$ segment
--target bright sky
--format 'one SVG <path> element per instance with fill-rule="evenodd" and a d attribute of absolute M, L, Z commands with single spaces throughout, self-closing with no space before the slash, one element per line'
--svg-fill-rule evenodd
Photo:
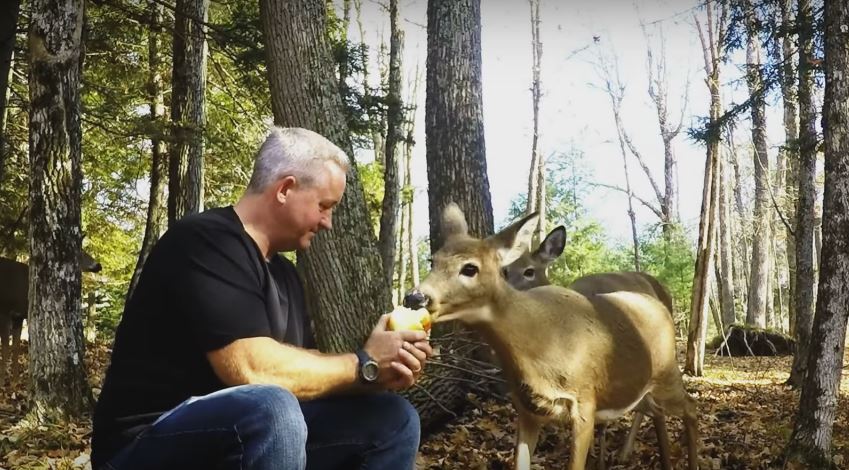
<path fill-rule="evenodd" d="M 704 83 L 703 58 L 693 19 L 694 11 L 704 22 L 704 12 L 695 10 L 696 0 L 646 0 L 637 3 L 611 0 L 541 0 L 542 79 L 541 126 L 541 154 L 546 155 L 573 147 L 582 151 L 596 181 L 624 188 L 624 173 L 609 98 L 597 86 L 601 84 L 593 65 L 599 50 L 618 55 L 621 78 L 627 89 L 622 109 L 625 126 L 662 188 L 663 151 L 655 109 L 647 93 L 646 38 L 639 24 L 642 19 L 655 46 L 659 45 L 661 27 L 666 40 L 670 119 L 677 119 L 685 90 L 689 92 L 689 103 L 684 116 L 684 129 L 695 124 L 695 117 L 707 114 L 708 97 Z M 526 190 L 532 136 L 530 7 L 527 1 L 482 0 L 483 105 L 488 168 L 496 227 L 505 225 L 511 199 Z M 682 133 L 673 143 L 679 163 L 681 217 L 686 225 L 697 228 L 701 199 L 705 150 Z M 593 217 L 602 222 L 612 240 L 626 240 L 630 235 L 626 196 L 614 190 L 596 189 L 584 202 Z M 400 9 L 406 36 L 404 64 L 410 76 L 418 63 L 423 72 L 426 55 L 426 0 L 401 0 Z M 424 83 L 419 88 L 416 142 L 413 182 L 417 189 L 417 232 L 424 236 L 428 233 L 424 123 Z M 388 37 L 388 25 L 378 26 L 387 16 L 374 1 L 365 0 L 363 14 L 368 44 L 377 44 L 382 33 Z M 629 162 L 633 190 L 645 200 L 654 201 L 653 190 L 634 159 Z M 781 121 L 769 115 L 769 134 L 772 159 L 783 139 Z M 655 216 L 636 202 L 638 225 L 657 223 Z M 746 83 L 740 83 L 733 95 L 725 97 L 725 102 L 744 99 Z M 726 80 L 739 77 L 738 64 L 725 67 Z M 748 125 L 739 126 L 737 140 L 748 140 Z M 352 23 L 352 37 L 357 38 L 356 25 Z M 747 154 L 741 154 L 740 159 L 751 160 Z"/>

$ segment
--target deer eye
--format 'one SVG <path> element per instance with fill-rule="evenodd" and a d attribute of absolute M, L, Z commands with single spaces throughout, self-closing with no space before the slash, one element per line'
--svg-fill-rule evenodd
<path fill-rule="evenodd" d="M 461 269 L 460 274 L 467 277 L 474 277 L 479 272 L 479 268 L 475 265 L 470 263 L 466 263 Z"/>
<path fill-rule="evenodd" d="M 528 268 L 524 270 L 523 275 L 524 277 L 529 278 L 534 278 L 535 276 L 535 269 L 533 268 Z"/>

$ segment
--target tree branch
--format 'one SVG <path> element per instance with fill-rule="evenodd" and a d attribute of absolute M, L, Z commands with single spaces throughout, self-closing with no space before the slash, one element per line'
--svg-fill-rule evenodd
<path fill-rule="evenodd" d="M 632 193 L 630 193 L 631 198 L 632 197 L 642 204 L 647 208 L 653 212 L 659 219 L 663 220 L 661 211 L 650 203 L 640 197 Z M 618 191 L 628 195 L 628 191 L 623 188 L 614 185 L 610 185 L 602 183 L 589 183 L 594 186 L 601 187 Z"/>

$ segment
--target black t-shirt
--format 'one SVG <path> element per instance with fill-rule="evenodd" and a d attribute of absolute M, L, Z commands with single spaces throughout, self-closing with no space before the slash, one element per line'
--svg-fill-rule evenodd
<path fill-rule="evenodd" d="M 204 395 L 226 387 L 214 374 L 205 353 L 224 347 L 238 338 L 271 337 L 283 342 L 309 348 L 314 347 L 301 283 L 293 264 L 279 255 L 266 262 L 231 206 L 184 217 L 170 228 L 155 245 L 147 259 L 135 291 L 127 303 L 116 333 L 112 357 L 94 414 L 92 456 L 95 467 L 104 463 L 165 412 L 192 396 Z"/>

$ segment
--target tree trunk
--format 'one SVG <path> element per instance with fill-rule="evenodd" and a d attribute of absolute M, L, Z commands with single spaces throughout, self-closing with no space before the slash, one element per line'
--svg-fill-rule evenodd
<path fill-rule="evenodd" d="M 383 272 L 374 234 L 371 228 L 357 169 L 352 160 L 344 196 L 334 213 L 334 229 L 320 233 L 315 237 L 309 250 L 298 252 L 298 268 L 305 281 L 310 315 L 320 350 L 336 352 L 352 351 L 361 346 L 379 316 L 390 309 L 390 290 Z M 304 0 L 281 2 L 273 0 L 262 0 L 260 4 L 264 30 L 273 111 L 276 123 L 283 126 L 308 128 L 322 134 L 349 154 L 353 154 L 326 36 L 326 3 L 321 0 Z"/>
<path fill-rule="evenodd" d="M 395 246 L 397 239 L 397 230 L 399 207 L 398 161 L 397 157 L 399 145 L 403 140 L 403 119 L 401 89 L 401 68 L 404 34 L 399 25 L 398 10 L 398 0 L 390 0 L 389 7 L 391 31 L 390 40 L 387 106 L 387 121 L 385 145 L 384 184 L 384 194 L 381 213 L 378 245 L 387 282 L 391 285 L 395 258 Z"/>
<path fill-rule="evenodd" d="M 754 152 L 754 171 L 755 185 L 751 263 L 746 320 L 747 324 L 762 328 L 766 327 L 766 319 L 769 282 L 769 241 L 771 237 L 769 198 L 769 161 L 767 152 L 765 106 L 763 83 L 761 65 L 761 49 L 759 44 L 757 20 L 752 0 L 746 6 L 746 22 L 748 39 L 747 52 L 747 80 L 751 101 L 752 137 Z"/>
<path fill-rule="evenodd" d="M 544 163 L 539 150 L 539 111 L 541 96 L 541 62 L 542 46 L 539 29 L 540 23 L 539 0 L 529 0 L 531 16 L 532 46 L 532 102 L 533 122 L 531 160 L 527 198 L 527 213 L 535 212 L 539 214 L 536 237 L 540 243 L 547 234 L 546 226 L 545 201 L 546 189 Z"/>
<path fill-rule="evenodd" d="M 813 95 L 813 70 L 810 62 L 813 57 L 813 20 L 810 0 L 799 0 L 797 19 L 799 34 L 799 64 L 800 152 L 798 182 L 798 196 L 796 226 L 796 294 L 795 311 L 796 315 L 795 330 L 796 347 L 790 377 L 787 383 L 794 387 L 800 386 L 803 382 L 807 366 L 808 346 L 810 342 L 811 326 L 813 322 L 814 276 L 813 256 L 814 218 L 816 196 L 815 183 L 816 159 L 816 113 Z"/>
<path fill-rule="evenodd" d="M 481 237 L 492 235 L 494 228 L 491 199 L 488 179 L 484 138 L 481 69 L 481 19 L 480 0 L 429 0 L 427 8 L 427 44 L 425 125 L 431 253 L 435 253 L 443 244 L 441 221 L 442 210 L 451 202 L 457 203 L 465 213 L 471 235 Z M 419 410 L 424 427 L 446 419 L 466 404 L 467 376 L 461 371 L 447 368 L 442 374 L 443 378 L 423 385 L 423 389 L 437 399 L 429 399 L 414 389 L 410 395 Z M 443 335 L 446 330 L 436 329 L 434 334 Z"/>
<path fill-rule="evenodd" d="M 725 36 L 726 9 L 722 4 L 718 5 L 718 27 L 714 30 L 714 8 L 710 0 L 706 2 L 708 36 L 706 37 L 697 18 L 696 23 L 703 52 L 706 77 L 705 81 L 710 93 L 710 108 L 702 201 L 693 285 L 685 367 L 685 372 L 697 376 L 703 376 L 705 343 L 707 327 L 707 311 L 708 307 L 711 266 L 713 255 L 718 199 L 718 161 L 720 134 L 718 127 L 721 113 L 721 106 L 719 85 L 721 56 L 720 46 Z"/>
<path fill-rule="evenodd" d="M 728 328 L 736 322 L 736 315 L 734 298 L 733 247 L 731 239 L 730 207 L 728 185 L 728 166 L 720 154 L 718 159 L 719 167 L 718 203 L 719 235 L 718 253 L 719 257 L 719 274 L 718 281 L 721 317 L 724 328 Z"/>
<path fill-rule="evenodd" d="M 807 372 L 803 382 L 799 408 L 787 451 L 789 460 L 805 464 L 810 468 L 836 468 L 831 455 L 833 426 L 838 402 L 838 394 L 843 365 L 849 298 L 845 283 L 849 275 L 849 245 L 845 239 L 849 229 L 849 211 L 846 206 L 849 195 L 849 79 L 845 72 L 849 67 L 849 50 L 845 28 L 849 21 L 849 6 L 844 2 L 825 2 L 825 91 L 822 128 L 824 132 L 825 162 L 825 183 L 823 209 L 824 256 L 821 269 L 816 311 L 807 360 Z"/>
<path fill-rule="evenodd" d="M 456 202 L 466 214 L 471 236 L 483 237 L 493 233 L 493 219 L 486 160 L 482 110 L 480 0 L 429 0 L 428 5 L 428 30 L 426 122 L 426 138 L 431 249 L 435 253 L 442 244 L 441 223 L 442 210 L 450 202 Z"/>
<path fill-rule="evenodd" d="M 79 263 L 82 239 L 81 230 L 81 188 L 82 184 L 80 104 L 84 10 L 83 0 L 72 0 L 58 3 L 45 0 L 33 0 L 31 4 L 29 97 L 31 103 L 29 124 L 30 168 L 29 212 L 31 257 L 29 264 L 30 389 L 31 413 L 38 421 L 47 422 L 63 415 L 78 416 L 90 409 L 91 397 L 83 361 L 85 347 L 81 317 L 81 281 Z"/>
<path fill-rule="evenodd" d="M 150 29 L 148 35 L 148 78 L 147 89 L 149 104 L 149 119 L 155 132 L 151 137 L 151 165 L 149 198 L 144 236 L 128 290 L 126 300 L 130 299 L 138 282 L 145 261 L 152 248 L 164 230 L 165 207 L 163 203 L 165 196 L 165 179 L 168 169 L 168 162 L 161 135 L 163 129 L 164 105 L 163 91 L 164 87 L 161 71 L 161 26 L 163 15 L 163 5 L 154 0 L 150 0 L 148 7 L 150 18 Z"/>
<path fill-rule="evenodd" d="M 9 155 L 7 152 L 6 131 L 7 106 L 9 94 L 10 81 L 13 65 L 14 48 L 16 41 L 17 23 L 19 11 L 20 0 L 5 0 L 0 7 L 0 186 L 4 180 L 6 163 Z"/>
<path fill-rule="evenodd" d="M 743 187 L 734 138 L 732 129 L 728 129 L 726 138 L 729 143 L 729 152 L 730 162 L 733 169 L 734 179 L 733 191 L 734 195 L 733 213 L 737 215 L 731 218 L 735 221 L 734 241 L 735 257 L 734 255 L 735 289 L 743 312 L 747 311 L 747 294 L 749 290 L 749 270 L 750 254 L 746 230 L 748 220 L 747 211 L 743 204 L 742 191 Z"/>
<path fill-rule="evenodd" d="M 173 131 L 169 153 L 169 175 L 168 220 L 169 225 L 186 215 L 202 211 L 204 195 L 203 184 L 203 132 L 205 124 L 205 98 L 207 49 L 205 32 L 210 0 L 177 0 L 175 11 L 175 24 L 173 40 L 173 58 L 171 116 Z"/>

